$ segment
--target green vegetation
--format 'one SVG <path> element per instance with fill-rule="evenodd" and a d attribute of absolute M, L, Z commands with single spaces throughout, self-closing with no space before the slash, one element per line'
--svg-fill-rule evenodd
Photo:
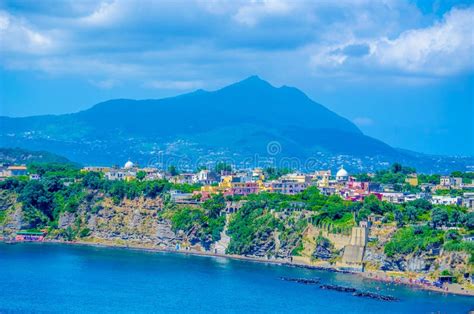
<path fill-rule="evenodd" d="M 208 246 L 210 242 L 214 242 L 220 240 L 225 223 L 225 216 L 220 215 L 221 211 L 225 208 L 225 203 L 224 199 L 221 195 L 217 195 L 205 202 L 202 207 L 174 207 L 168 209 L 164 216 L 170 219 L 172 224 L 172 228 L 175 232 L 182 231 L 189 236 L 193 238 L 197 238 L 204 246 Z"/>
<path fill-rule="evenodd" d="M 226 171 L 228 172 L 232 171 L 232 167 L 231 165 L 224 162 L 221 162 L 217 163 L 214 170 L 215 172 L 220 174 L 222 171 Z"/>
<path fill-rule="evenodd" d="M 279 169 L 271 167 L 268 167 L 264 169 L 264 174 L 266 179 L 269 180 L 273 180 L 277 179 L 282 176 L 288 174 L 292 172 L 292 170 L 288 168 L 283 168 Z"/>
<path fill-rule="evenodd" d="M 230 222 L 228 229 L 228 233 L 231 237 L 231 241 L 227 250 L 230 254 L 249 254 L 254 251 L 260 242 L 265 241 L 270 237 L 272 232 L 276 229 L 282 229 L 282 225 L 269 211 L 266 207 L 265 203 L 260 201 L 249 201 L 243 205 L 241 209 L 236 213 Z"/>
<path fill-rule="evenodd" d="M 43 151 L 33 151 L 27 150 L 20 148 L 0 148 L 0 163 L 15 164 L 23 164 L 40 163 L 49 164 L 53 163 L 70 164 L 74 164 L 66 158 L 49 152 Z"/>
<path fill-rule="evenodd" d="M 401 254 L 405 255 L 415 253 L 440 246 L 444 240 L 444 233 L 441 231 L 424 226 L 425 227 L 406 227 L 399 229 L 385 246 L 384 251 L 390 258 L 396 254 Z"/>

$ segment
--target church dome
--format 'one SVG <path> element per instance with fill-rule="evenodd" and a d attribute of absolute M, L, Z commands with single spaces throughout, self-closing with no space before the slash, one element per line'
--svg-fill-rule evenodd
<path fill-rule="evenodd" d="M 348 173 L 342 166 L 338 171 L 336 175 L 337 178 L 348 177 Z"/>
<path fill-rule="evenodd" d="M 132 163 L 130 160 L 126 162 L 124 166 L 124 169 L 130 169 L 134 167 L 133 161 Z"/>

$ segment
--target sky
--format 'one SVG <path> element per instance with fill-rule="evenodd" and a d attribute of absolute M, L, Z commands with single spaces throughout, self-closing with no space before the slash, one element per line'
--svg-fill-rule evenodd
<path fill-rule="evenodd" d="M 470 1 L 407 1 L 395 0 L 311 1 L 283 0 L 227 1 L 222 0 L 160 1 L 19 0 L 15 1 L 0 0 L 0 116 L 22 116 L 69 113 L 86 109 L 99 102 L 115 98 L 149 99 L 167 97 L 199 89 L 214 90 L 256 74 L 276 86 L 287 85 L 299 88 L 315 101 L 351 120 L 365 133 L 396 147 L 432 154 L 474 155 L 474 4 Z"/>

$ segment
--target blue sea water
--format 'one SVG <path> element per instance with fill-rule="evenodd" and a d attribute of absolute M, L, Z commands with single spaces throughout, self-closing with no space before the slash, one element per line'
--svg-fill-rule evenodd
<path fill-rule="evenodd" d="M 353 275 L 335 273 L 221 258 L 195 256 L 167 253 L 136 251 L 121 249 L 39 243 L 9 245 L 0 243 L 0 313 L 96 313 L 124 313 L 147 312 L 188 313 L 388 313 L 464 313 L 474 309 L 474 298 L 442 294 L 369 281 Z M 357 297 L 347 293 L 323 290 L 317 286 L 281 281 L 280 276 L 313 278 L 318 277 L 325 283 L 355 287 L 359 289 L 399 297 L 399 302 L 387 302 Z"/>

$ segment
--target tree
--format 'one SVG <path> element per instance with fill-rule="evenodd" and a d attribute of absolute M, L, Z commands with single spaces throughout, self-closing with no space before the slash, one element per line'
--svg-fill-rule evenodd
<path fill-rule="evenodd" d="M 406 207 L 406 214 L 409 221 L 409 222 L 413 223 L 417 221 L 417 218 L 419 214 L 418 208 L 410 205 Z"/>
<path fill-rule="evenodd" d="M 146 172 L 141 170 L 137 172 L 136 177 L 139 181 L 142 181 L 146 176 Z"/>
<path fill-rule="evenodd" d="M 203 203 L 203 208 L 207 210 L 208 212 L 209 217 L 214 218 L 219 217 L 222 210 L 225 209 L 226 203 L 225 205 L 225 200 L 222 194 L 214 195 L 211 199 L 207 200 Z"/>
<path fill-rule="evenodd" d="M 391 171 L 394 173 L 398 173 L 402 171 L 403 168 L 401 164 L 399 163 L 394 163 L 391 167 Z"/>
<path fill-rule="evenodd" d="M 394 217 L 397 224 L 397 227 L 401 227 L 405 224 L 403 220 L 403 214 L 400 209 L 397 208 L 394 212 Z"/>
<path fill-rule="evenodd" d="M 465 226 L 469 229 L 471 230 L 474 229 L 474 212 L 471 212 L 466 215 L 466 219 Z"/>
<path fill-rule="evenodd" d="M 437 228 L 438 227 L 445 226 L 448 222 L 449 217 L 447 211 L 444 209 L 439 207 L 435 207 L 432 212 L 431 219 L 433 226 L 433 227 Z"/>
<path fill-rule="evenodd" d="M 170 165 L 168 168 L 168 172 L 172 175 L 170 176 L 175 176 L 179 174 L 178 170 L 177 169 L 174 165 Z"/>
<path fill-rule="evenodd" d="M 96 190 L 102 187 L 102 180 L 101 173 L 97 172 L 87 172 L 84 176 L 82 180 L 82 185 L 87 188 L 91 189 Z"/>
<path fill-rule="evenodd" d="M 222 173 L 220 172 L 225 171 L 229 172 L 232 171 L 232 167 L 231 165 L 224 162 L 220 162 L 216 164 L 215 168 L 215 172 L 218 173 Z"/>
<path fill-rule="evenodd" d="M 25 187 L 22 191 L 19 197 L 19 201 L 23 202 L 23 206 L 27 208 L 32 207 L 40 211 L 49 218 L 53 218 L 52 211 L 52 194 L 46 189 L 42 183 L 33 180 L 28 182 Z"/>
<path fill-rule="evenodd" d="M 382 202 L 374 195 L 372 194 L 364 198 L 364 208 L 368 210 L 373 213 L 379 214 L 383 214 L 383 209 Z"/>

